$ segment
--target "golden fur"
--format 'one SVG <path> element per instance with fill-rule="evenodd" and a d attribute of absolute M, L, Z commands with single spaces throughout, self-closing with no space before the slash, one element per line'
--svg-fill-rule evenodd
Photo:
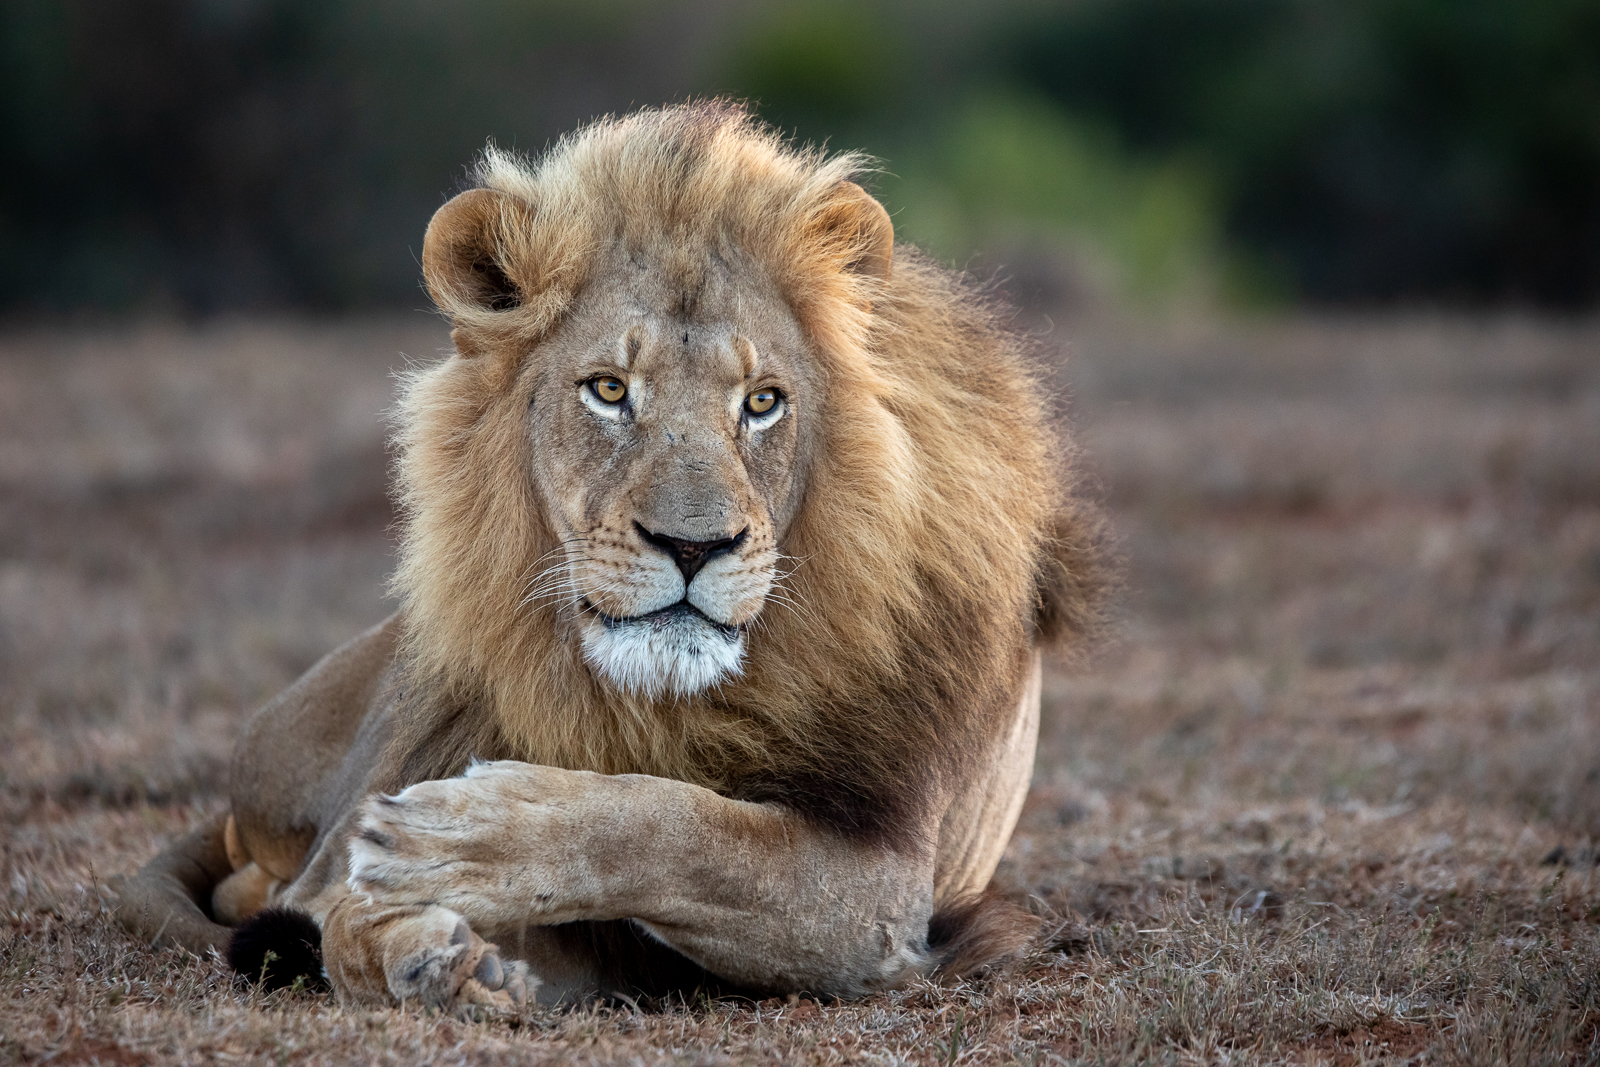
<path fill-rule="evenodd" d="M 570 768 L 649 773 L 725 788 L 736 769 L 801 755 L 829 761 L 828 747 L 870 755 L 904 740 L 907 723 L 866 713 L 882 692 L 925 686 L 906 672 L 940 668 L 904 650 L 949 645 L 953 626 L 973 645 L 949 663 L 947 686 L 970 693 L 993 689 L 1027 639 L 1039 574 L 1059 542 L 1072 551 L 1077 578 L 1099 574 L 1089 543 L 1095 532 L 1063 490 L 1062 455 L 1044 429 L 1044 396 L 1010 335 L 959 278 L 914 255 L 900 255 L 887 285 L 871 274 L 842 269 L 860 255 L 851 232 L 828 225 L 836 188 L 864 166 L 863 159 L 792 150 L 736 109 L 709 105 L 633 115 L 571 136 L 535 167 L 492 152 L 478 174 L 484 186 L 510 194 L 524 206 L 498 257 L 523 297 L 515 311 L 489 311 L 433 289 L 474 359 L 448 361 L 410 378 L 401 408 L 399 485 L 406 516 L 396 591 L 404 602 L 410 657 L 423 674 L 483 700 L 518 758 Z M 609 692 L 556 636 L 553 606 L 521 604 L 528 579 L 556 547 L 522 476 L 531 446 L 514 382 L 520 354 L 538 341 L 581 292 L 594 249 L 617 237 L 644 246 L 671 244 L 688 261 L 726 243 L 755 251 L 804 326 L 827 375 L 823 460 L 813 468 L 803 511 L 785 537 L 784 553 L 802 563 L 782 578 L 794 611 L 769 609 L 752 638 L 746 675 L 698 699 L 650 702 Z M 1090 617 L 1091 580 L 1066 612 Z"/>
<path fill-rule="evenodd" d="M 859 991 L 899 979 L 925 956 L 929 922 L 948 959 L 989 960 L 1018 927 L 974 895 L 988 879 L 1026 788 L 1038 708 L 1038 646 L 1079 647 L 1097 622 L 1105 584 L 1098 514 L 1071 491 L 1069 446 L 1048 432 L 1045 399 L 1022 343 L 967 281 L 893 241 L 887 214 L 852 181 L 866 161 L 792 147 L 733 105 L 715 102 L 634 114 L 579 130 L 533 165 L 491 151 L 472 189 L 438 212 L 423 250 L 429 290 L 453 323 L 458 355 L 408 377 L 398 415 L 398 493 L 404 512 L 395 619 L 328 659 L 258 717 L 235 757 L 234 818 L 152 864 L 124 903 L 123 920 L 140 931 L 178 919 L 188 942 L 214 944 L 220 935 L 194 908 L 195 879 L 171 873 L 226 852 L 237 872 L 214 897 L 241 919 L 270 898 L 307 911 L 345 961 L 327 971 L 390 996 L 412 996 L 395 952 L 429 960 L 444 1002 L 471 986 L 460 959 L 500 976 L 489 937 L 521 937 L 520 957 L 571 971 L 573 954 L 665 953 L 610 917 L 626 915 L 714 973 L 754 986 Z M 780 561 L 769 602 L 746 632 L 742 670 L 688 695 L 628 691 L 596 672 L 574 637 L 573 605 L 534 594 L 572 539 L 553 516 L 573 504 L 529 472 L 555 464 L 585 490 L 624 503 L 638 487 L 604 481 L 594 455 L 530 412 L 601 292 L 628 292 L 616 272 L 638 262 L 671 298 L 659 321 L 696 322 L 697 306 L 780 309 L 799 328 L 798 372 L 810 391 L 791 421 L 793 492 L 755 504 Z M 705 878 L 690 878 L 670 904 L 583 882 L 571 899 L 601 900 L 592 936 L 553 932 L 531 943 L 528 925 L 586 920 L 553 886 L 576 877 L 572 856 L 646 864 L 663 886 L 685 865 L 660 836 L 630 829 L 662 815 L 662 804 L 682 813 L 679 842 L 741 886 L 738 855 L 792 880 L 784 906 L 734 922 L 706 919 Z M 516 845 L 518 871 L 547 871 L 550 908 L 534 915 L 503 896 L 509 873 L 440 906 L 452 884 L 418 888 L 450 864 Z M 809 964 L 747 961 L 744 945 L 806 955 L 821 932 L 882 929 L 838 949 L 863 961 L 838 982 Z M 857 918 L 841 926 L 806 879 L 817 869 L 858 888 L 832 905 Z M 314 728 L 316 785 L 284 776 Z M 416 829 L 418 812 L 452 826 L 446 840 Z M 456 780 L 473 758 L 504 761 Z"/>

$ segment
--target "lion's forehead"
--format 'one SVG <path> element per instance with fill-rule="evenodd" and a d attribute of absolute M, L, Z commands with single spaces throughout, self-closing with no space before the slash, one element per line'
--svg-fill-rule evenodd
<path fill-rule="evenodd" d="M 692 416 L 699 422 L 714 421 L 731 429 L 729 402 L 748 376 L 746 369 L 748 359 L 741 350 L 754 345 L 731 323 L 692 327 L 654 318 L 641 320 L 629 334 L 639 339 L 638 352 L 628 367 L 644 394 L 638 415 L 642 426 L 648 426 Z"/>
<path fill-rule="evenodd" d="M 791 309 L 770 277 L 750 259 L 723 248 L 693 246 L 666 252 L 641 252 L 616 245 L 598 254 L 561 327 L 561 332 L 579 337 L 583 343 L 605 345 L 622 338 L 630 329 L 646 331 L 664 343 L 662 349 L 687 347 L 704 351 L 725 349 L 736 335 L 764 350 L 795 350 L 801 346 L 801 332 Z"/>

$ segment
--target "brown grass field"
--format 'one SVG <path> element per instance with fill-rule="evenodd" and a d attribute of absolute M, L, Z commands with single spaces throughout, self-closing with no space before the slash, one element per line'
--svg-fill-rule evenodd
<path fill-rule="evenodd" d="M 1082 671 L 1052 670 L 1033 791 L 999 877 L 1053 923 L 1054 937 L 1017 965 L 970 984 L 918 986 L 847 1005 L 689 1001 L 648 1012 L 600 1007 L 473 1025 L 405 1010 L 344 1012 L 319 995 L 258 992 L 214 961 L 148 950 L 109 925 L 104 885 L 221 804 L 229 744 L 248 712 L 332 646 L 390 611 L 381 589 L 391 556 L 382 418 L 397 365 L 433 358 L 446 339 L 433 318 L 315 324 L 293 321 L 9 332 L 0 338 L 0 1063 L 381 1063 L 1553 1063 L 1600 1062 L 1600 323 L 1410 316 L 1147 327 L 1067 319 L 1065 369 L 1083 442 L 1122 536 L 1128 576 L 1117 635 Z"/>

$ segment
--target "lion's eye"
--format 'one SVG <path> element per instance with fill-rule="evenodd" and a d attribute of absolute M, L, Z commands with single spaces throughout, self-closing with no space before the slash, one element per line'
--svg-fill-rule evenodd
<path fill-rule="evenodd" d="M 778 403 L 779 395 L 775 389 L 760 389 L 751 393 L 746 399 L 745 406 L 748 412 L 757 415 L 767 414 Z"/>
<path fill-rule="evenodd" d="M 627 394 L 627 387 L 624 382 L 613 376 L 602 376 L 591 380 L 590 387 L 597 398 L 607 404 L 619 404 Z"/>

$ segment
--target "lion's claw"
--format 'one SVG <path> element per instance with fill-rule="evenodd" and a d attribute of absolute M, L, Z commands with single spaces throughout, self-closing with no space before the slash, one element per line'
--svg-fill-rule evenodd
<path fill-rule="evenodd" d="M 526 1004 L 529 985 L 538 985 L 524 962 L 502 960 L 497 946 L 480 938 L 464 919 L 441 908 L 433 919 L 435 934 L 387 968 L 390 991 L 403 1002 L 412 1001 L 464 1018 L 516 1013 Z M 454 918 L 452 926 L 444 927 L 444 920 Z"/>
<path fill-rule="evenodd" d="M 504 983 L 504 971 L 497 956 L 491 953 L 485 953 L 474 972 L 472 977 L 487 989 L 492 990 L 499 990 Z"/>

